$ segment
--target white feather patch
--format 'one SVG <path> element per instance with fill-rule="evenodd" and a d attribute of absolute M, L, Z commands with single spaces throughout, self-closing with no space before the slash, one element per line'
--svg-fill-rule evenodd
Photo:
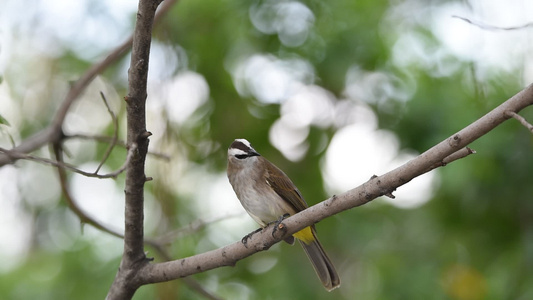
<path fill-rule="evenodd" d="M 229 148 L 231 149 L 228 149 L 228 155 L 234 156 L 239 155 L 244 155 L 248 154 L 244 151 L 240 149 L 233 148 Z"/>

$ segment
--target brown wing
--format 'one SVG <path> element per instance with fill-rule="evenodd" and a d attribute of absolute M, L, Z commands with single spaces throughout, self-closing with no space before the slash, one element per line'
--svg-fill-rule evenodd
<path fill-rule="evenodd" d="M 301 211 L 308 207 L 308 206 L 304 199 L 299 191 L 286 174 L 274 165 L 265 159 L 264 161 L 265 165 L 266 175 L 266 180 L 269 185 L 279 196 L 290 204 L 295 210 L 297 212 Z"/>

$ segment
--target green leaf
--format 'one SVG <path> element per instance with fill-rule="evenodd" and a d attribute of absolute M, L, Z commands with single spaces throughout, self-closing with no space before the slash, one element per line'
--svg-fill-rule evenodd
<path fill-rule="evenodd" d="M 0 124 L 3 124 L 7 126 L 10 126 L 10 124 L 0 113 Z"/>

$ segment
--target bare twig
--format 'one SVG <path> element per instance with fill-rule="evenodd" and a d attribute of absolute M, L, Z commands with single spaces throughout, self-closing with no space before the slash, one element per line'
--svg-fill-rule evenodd
<path fill-rule="evenodd" d="M 96 173 L 98 173 L 101 168 L 105 163 L 110 155 L 117 142 L 118 138 L 118 134 L 119 126 L 118 119 L 114 113 L 111 109 L 107 100 L 103 92 L 100 92 L 101 97 L 112 119 L 114 128 L 113 132 L 114 132 L 108 147 L 105 152 L 103 157 L 95 172 Z"/>
<path fill-rule="evenodd" d="M 476 153 L 476 151 L 468 147 L 465 147 L 451 154 L 440 161 L 436 163 L 427 170 L 428 172 L 436 168 L 440 167 L 445 166 L 450 163 L 457 160 Z"/>
<path fill-rule="evenodd" d="M 508 31 L 509 30 L 515 30 L 524 29 L 528 27 L 532 27 L 533 26 L 533 22 L 531 22 L 521 25 L 517 26 L 505 27 L 496 26 L 487 24 L 483 24 L 482 22 L 477 21 L 473 21 L 465 17 L 454 15 L 453 18 L 457 18 L 476 26 L 482 29 L 489 30 L 497 31 L 502 30 Z"/>
<path fill-rule="evenodd" d="M 506 115 L 513 118 L 517 120 L 530 131 L 533 133 L 533 125 L 531 124 L 524 118 L 518 114 L 512 111 L 508 111 L 507 110 Z"/>
<path fill-rule="evenodd" d="M 456 161 L 456 160 L 464 158 L 472 154 L 474 154 L 477 152 L 476 151 L 468 147 L 464 147 L 458 151 L 448 156 L 442 160 L 443 164 L 443 166 L 445 166 L 450 163 Z"/>
<path fill-rule="evenodd" d="M 80 218 L 80 222 L 89 224 L 102 231 L 110 234 L 116 237 L 122 238 L 124 236 L 118 231 L 110 228 L 99 222 L 88 215 L 80 208 L 74 200 L 70 192 L 67 182 L 67 176 L 65 170 L 63 159 L 62 151 L 59 143 L 54 145 L 54 152 L 56 157 L 57 163 L 57 169 L 62 192 L 65 198 L 67 204 L 72 211 Z"/>
<path fill-rule="evenodd" d="M 444 158 L 440 161 L 437 162 L 428 168 L 424 173 L 426 173 L 430 171 L 439 167 L 443 167 L 452 162 L 470 155 L 471 154 L 476 154 L 475 150 L 472 149 L 468 147 L 465 147 L 455 152 Z M 382 195 L 388 197 L 392 199 L 395 199 L 395 197 L 392 193 L 397 189 L 395 188 L 394 188 L 390 190 L 383 189 L 382 191 Z M 370 179 L 369 181 L 379 177 L 377 175 L 373 175 Z"/>
<path fill-rule="evenodd" d="M 108 178 L 115 178 L 119 175 L 124 172 L 129 162 L 132 158 L 135 151 L 136 151 L 137 145 L 133 144 L 128 151 L 128 154 L 124 163 L 120 168 L 110 173 L 104 174 L 97 174 L 98 170 L 94 172 L 87 172 L 80 169 L 73 165 L 66 163 L 62 161 L 58 161 L 45 158 L 38 157 L 33 155 L 26 154 L 15 151 L 0 148 L 0 153 L 7 154 L 8 157 L 15 159 L 23 159 L 54 166 L 59 167 L 63 169 L 67 169 L 76 173 L 89 177 L 97 178 L 101 179 Z"/>

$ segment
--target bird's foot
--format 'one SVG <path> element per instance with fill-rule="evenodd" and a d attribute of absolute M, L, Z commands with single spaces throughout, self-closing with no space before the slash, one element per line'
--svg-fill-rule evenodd
<path fill-rule="evenodd" d="M 243 237 L 241 240 L 242 243 L 246 246 L 247 246 L 247 243 L 250 238 L 256 233 L 262 230 L 262 228 L 259 228 L 257 229 Z"/>
<path fill-rule="evenodd" d="M 279 219 L 275 221 L 269 223 L 269 225 L 273 223 L 275 224 L 275 225 L 272 231 L 272 236 L 275 237 L 275 235 L 278 230 L 282 231 L 286 231 L 287 229 L 283 223 L 282 223 L 284 219 L 288 218 L 291 215 L 287 213 L 279 217 Z"/>

